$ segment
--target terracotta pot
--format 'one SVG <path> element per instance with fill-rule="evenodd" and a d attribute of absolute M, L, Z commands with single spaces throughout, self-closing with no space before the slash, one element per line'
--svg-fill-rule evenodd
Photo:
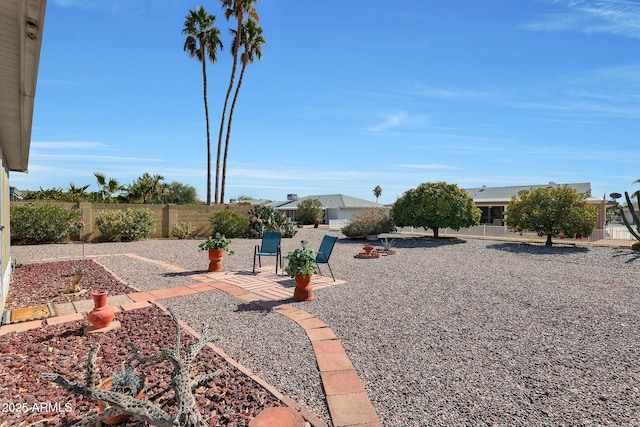
<path fill-rule="evenodd" d="M 368 246 L 364 246 L 363 249 L 364 250 L 366 255 L 370 255 L 371 251 L 375 248 L 373 246 L 367 245 Z"/>
<path fill-rule="evenodd" d="M 223 265 L 222 260 L 224 256 L 224 250 L 209 249 L 209 257 L 210 263 L 208 269 L 208 271 L 214 272 L 218 272 L 223 270 Z"/>
<path fill-rule="evenodd" d="M 122 414 L 102 420 L 102 423 L 110 425 L 122 423 L 131 417 L 128 415 Z M 111 390 L 113 377 L 109 377 L 99 382 L 98 387 L 102 389 L 107 391 Z M 105 411 L 109 404 L 98 399 L 98 409 L 100 413 Z M 137 395 L 136 399 L 142 400 L 144 397 L 144 386 Z"/>
<path fill-rule="evenodd" d="M 296 286 L 295 285 L 293 300 L 296 301 L 309 301 L 314 299 L 313 291 L 310 283 L 311 281 L 311 275 L 308 275 L 303 276 L 297 275 L 295 276 Z"/>
<path fill-rule="evenodd" d="M 107 300 L 107 292 L 97 292 L 92 294 L 94 302 L 94 309 L 87 314 L 88 321 L 97 328 L 102 328 L 110 325 L 115 315 L 115 311 L 113 307 L 108 305 Z"/>

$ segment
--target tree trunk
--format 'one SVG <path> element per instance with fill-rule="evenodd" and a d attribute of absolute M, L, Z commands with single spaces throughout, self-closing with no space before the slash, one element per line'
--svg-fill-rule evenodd
<path fill-rule="evenodd" d="M 227 164 L 228 150 L 230 139 L 230 135 L 232 124 L 232 120 L 235 108 L 236 103 L 246 67 L 247 63 L 243 63 L 240 74 L 239 79 L 231 106 L 230 113 L 227 126 L 227 130 L 225 144 L 223 162 L 222 178 L 221 187 L 221 201 L 223 201 L 225 196 L 226 176 L 226 168 Z"/>
<path fill-rule="evenodd" d="M 205 56 L 205 50 L 203 40 L 200 40 L 201 50 L 202 71 L 203 75 L 203 93 L 205 113 L 206 122 L 207 144 L 207 205 L 211 205 L 211 153 L 210 136 L 209 115 L 208 111 L 207 90 L 206 65 Z"/>
<path fill-rule="evenodd" d="M 439 239 L 439 227 L 432 227 L 433 233 L 434 233 L 434 237 L 435 239 Z"/>
<path fill-rule="evenodd" d="M 220 153 L 222 145 L 222 139 L 223 135 L 225 118 L 226 114 L 226 110 L 231 92 L 233 88 L 237 66 L 238 52 L 238 46 L 240 39 L 238 39 L 233 48 L 233 59 L 232 70 L 229 87 L 228 88 L 225 99 L 219 133 L 218 144 L 218 160 L 216 170 L 216 204 L 218 201 L 218 183 L 219 167 Z M 236 38 L 240 38 L 241 30 L 240 24 L 239 22 L 238 29 Z M 222 203 L 224 202 L 224 198 L 222 196 L 219 201 Z"/>
<path fill-rule="evenodd" d="M 546 247 L 552 247 L 552 235 L 550 234 L 548 234 L 547 237 L 545 244 Z"/>

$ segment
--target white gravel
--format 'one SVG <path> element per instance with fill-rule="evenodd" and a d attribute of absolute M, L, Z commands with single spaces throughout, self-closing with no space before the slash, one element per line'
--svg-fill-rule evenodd
<path fill-rule="evenodd" d="M 315 291 L 316 301 L 295 304 L 318 317 L 336 332 L 361 377 L 366 390 L 385 426 L 518 425 L 640 425 L 640 286 L 640 254 L 628 250 L 598 247 L 552 248 L 509 242 L 449 239 L 438 241 L 423 239 L 396 241 L 400 254 L 371 260 L 354 259 L 364 242 L 340 239 L 330 260 L 335 275 L 348 283 Z M 256 309 L 220 291 L 162 301 L 198 330 L 204 320 L 221 335 L 218 345 L 246 366 L 329 422 L 322 389 L 311 346 L 301 328 L 281 315 Z M 207 268 L 206 255 L 198 251 L 196 241 L 155 240 L 146 242 L 85 244 L 86 255 L 112 255 L 95 258 L 127 282 L 143 290 L 188 284 L 191 279 L 120 254 L 132 253 L 177 265 L 194 272 Z M 20 262 L 81 257 L 81 244 L 12 247 L 13 258 Z M 231 244 L 237 255 L 225 258 L 226 270 L 251 270 L 254 240 L 235 239 Z M 283 240 L 284 251 L 295 249 L 304 238 L 316 249 L 327 229 L 304 229 L 292 239 Z"/>

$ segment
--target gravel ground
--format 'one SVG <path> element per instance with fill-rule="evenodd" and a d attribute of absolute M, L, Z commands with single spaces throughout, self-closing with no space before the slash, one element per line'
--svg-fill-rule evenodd
<path fill-rule="evenodd" d="M 408 239 L 395 242 L 400 254 L 369 260 L 354 259 L 364 242 L 339 239 L 331 259 L 333 272 L 348 283 L 315 291 L 316 301 L 295 304 L 326 322 L 336 332 L 361 377 L 366 390 L 385 426 L 458 425 L 640 425 L 640 368 L 637 363 L 640 350 L 639 286 L 640 260 L 638 254 L 627 250 L 591 246 L 554 248 L 519 243 L 469 239 Z M 222 293 L 209 293 L 165 301 L 197 329 L 206 320 L 224 336 L 219 345 L 235 358 L 329 422 L 311 347 L 300 329 L 281 316 L 253 309 Z M 192 272 L 207 269 L 206 255 L 198 252 L 196 241 L 158 240 L 132 243 L 85 244 L 86 255 L 110 255 L 132 253 L 178 265 Z M 143 289 L 181 285 L 188 279 L 125 256 L 95 257 L 129 284 Z M 20 262 L 42 261 L 48 258 L 78 259 L 81 244 L 12 247 L 12 256 Z M 226 270 L 250 270 L 255 240 L 236 239 L 231 244 L 237 255 L 225 258 Z M 292 239 L 283 240 L 284 251 L 295 249 L 304 238 L 316 249 L 326 229 L 304 229 Z"/>

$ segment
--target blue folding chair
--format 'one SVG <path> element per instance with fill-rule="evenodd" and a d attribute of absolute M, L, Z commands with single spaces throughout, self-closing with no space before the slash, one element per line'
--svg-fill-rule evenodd
<path fill-rule="evenodd" d="M 260 268 L 261 266 L 261 256 L 276 256 L 276 275 L 278 272 L 278 262 L 280 265 L 281 270 L 282 268 L 281 239 L 281 232 L 264 232 L 263 235 L 261 245 L 256 245 L 254 249 L 253 271 L 255 274 L 256 258 L 257 257 Z"/>
<path fill-rule="evenodd" d="M 329 259 L 336 241 L 337 241 L 338 237 L 331 236 L 325 235 L 322 241 L 319 249 L 316 256 L 315 262 L 320 272 L 319 264 L 326 264 L 329 268 L 332 277 L 335 282 L 335 278 L 329 263 Z"/>

